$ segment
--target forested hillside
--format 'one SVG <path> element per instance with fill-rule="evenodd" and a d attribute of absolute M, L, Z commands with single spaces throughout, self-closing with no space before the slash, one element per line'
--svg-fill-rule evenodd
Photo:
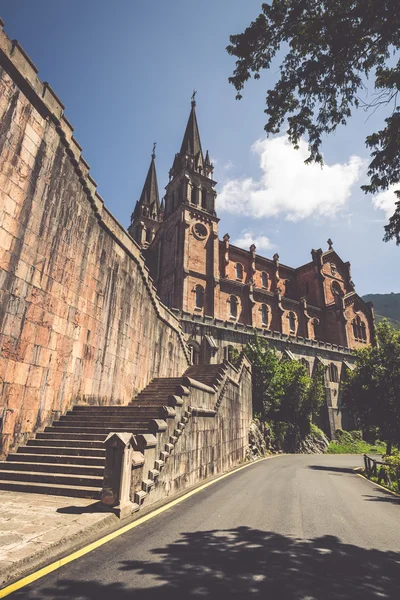
<path fill-rule="evenodd" d="M 400 329 L 400 293 L 392 293 L 388 294 L 368 294 L 363 296 L 363 300 L 368 302 L 369 301 L 373 303 L 377 322 L 383 321 L 381 320 L 386 317 L 395 328 Z"/>

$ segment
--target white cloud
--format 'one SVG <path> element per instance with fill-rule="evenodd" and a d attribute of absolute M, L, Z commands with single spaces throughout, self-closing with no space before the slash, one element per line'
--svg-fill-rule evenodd
<path fill-rule="evenodd" d="M 299 150 L 295 150 L 283 135 L 272 139 L 257 140 L 251 149 L 259 156 L 261 172 L 259 181 L 250 177 L 239 179 L 231 179 L 225 182 L 217 198 L 218 210 L 239 214 L 244 214 L 254 218 L 277 216 L 281 214 L 291 221 L 296 221 L 315 216 L 331 217 L 344 207 L 351 193 L 351 188 L 360 178 L 364 164 L 363 159 L 358 156 L 351 156 L 348 162 L 321 166 L 315 164 L 305 165 L 304 161 L 309 154 L 307 144 L 301 140 Z"/>
<path fill-rule="evenodd" d="M 399 199 L 394 192 L 400 190 L 400 183 L 392 185 L 386 190 L 377 194 L 377 195 L 372 198 L 372 203 L 375 209 L 379 210 L 383 210 L 387 219 L 389 219 L 395 212 L 396 208 L 395 204 Z"/>
<path fill-rule="evenodd" d="M 274 247 L 274 246 L 268 237 L 263 235 L 257 235 L 250 231 L 241 232 L 243 233 L 240 238 L 234 240 L 232 244 L 247 249 L 253 244 L 255 245 L 257 250 L 268 250 Z"/>
<path fill-rule="evenodd" d="M 223 168 L 224 171 L 228 171 L 233 169 L 233 162 L 230 160 L 228 160 L 227 163 L 224 164 L 222 168 Z"/>

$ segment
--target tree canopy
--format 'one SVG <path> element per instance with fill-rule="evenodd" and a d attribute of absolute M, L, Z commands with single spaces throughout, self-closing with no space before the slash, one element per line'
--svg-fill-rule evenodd
<path fill-rule="evenodd" d="M 246 346 L 244 351 L 252 364 L 253 380 L 253 404 L 254 412 L 260 414 L 264 420 L 269 420 L 279 423 L 291 424 L 293 435 L 299 439 L 310 432 L 310 425 L 314 416 L 318 414 L 324 402 L 325 396 L 323 366 L 319 365 L 315 370 L 313 378 L 310 377 L 305 366 L 300 361 L 280 359 L 275 350 L 270 348 L 266 340 L 255 336 Z"/>
<path fill-rule="evenodd" d="M 348 374 L 348 378 L 344 386 L 343 401 L 352 411 L 359 424 L 364 430 L 377 429 L 379 437 L 388 444 L 388 454 L 392 444 L 399 444 L 400 440 L 400 332 L 390 327 L 388 322 L 384 321 L 377 326 L 377 346 L 369 346 L 357 351 L 356 366 L 355 370 Z"/>
<path fill-rule="evenodd" d="M 296 148 L 302 136 L 307 136 L 310 155 L 306 162 L 323 163 L 321 148 L 323 135 L 332 133 L 340 125 L 345 125 L 355 108 L 374 109 L 386 105 L 387 115 L 382 129 L 366 137 L 366 144 L 371 152 L 371 161 L 368 169 L 369 183 L 361 188 L 367 193 L 376 193 L 400 182 L 400 106 L 398 100 L 400 85 L 400 2 L 393 0 L 273 0 L 262 4 L 262 11 L 243 33 L 231 36 L 227 51 L 237 58 L 235 71 L 229 79 L 236 89 L 239 100 L 245 84 L 252 76 L 258 80 L 261 71 L 267 70 L 278 53 L 280 76 L 274 87 L 267 91 L 265 112 L 268 118 L 265 129 L 268 134 L 278 133 L 284 123 L 288 123 L 287 136 Z M 400 246 L 400 188 L 399 184 L 395 211 L 385 228 L 384 241 L 394 239 Z M 365 81 L 373 78 L 375 92 L 371 100 L 364 100 L 359 96 L 365 88 Z M 280 50 L 286 54 L 281 58 Z"/>

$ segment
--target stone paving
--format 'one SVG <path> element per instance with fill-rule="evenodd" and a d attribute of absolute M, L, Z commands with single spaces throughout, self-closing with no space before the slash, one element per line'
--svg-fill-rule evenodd
<path fill-rule="evenodd" d="M 72 551 L 78 546 L 82 546 L 106 533 L 118 518 L 114 515 L 99 510 L 99 503 L 90 499 L 74 498 L 7 491 L 0 491 L 0 588 L 33 571 Z"/>

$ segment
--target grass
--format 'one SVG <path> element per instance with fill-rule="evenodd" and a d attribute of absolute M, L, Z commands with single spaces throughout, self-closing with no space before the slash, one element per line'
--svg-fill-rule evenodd
<path fill-rule="evenodd" d="M 339 443 L 331 441 L 327 449 L 327 453 L 334 454 L 385 454 L 386 450 L 386 445 L 380 442 L 375 445 L 369 444 L 363 441 L 359 441 L 352 443 Z"/>
<path fill-rule="evenodd" d="M 355 431 L 352 432 L 348 431 L 337 430 L 336 434 L 337 440 L 335 441 L 331 441 L 326 452 L 332 454 L 386 454 L 386 443 L 377 440 L 375 444 L 370 444 L 362 439 L 361 432 Z"/>

